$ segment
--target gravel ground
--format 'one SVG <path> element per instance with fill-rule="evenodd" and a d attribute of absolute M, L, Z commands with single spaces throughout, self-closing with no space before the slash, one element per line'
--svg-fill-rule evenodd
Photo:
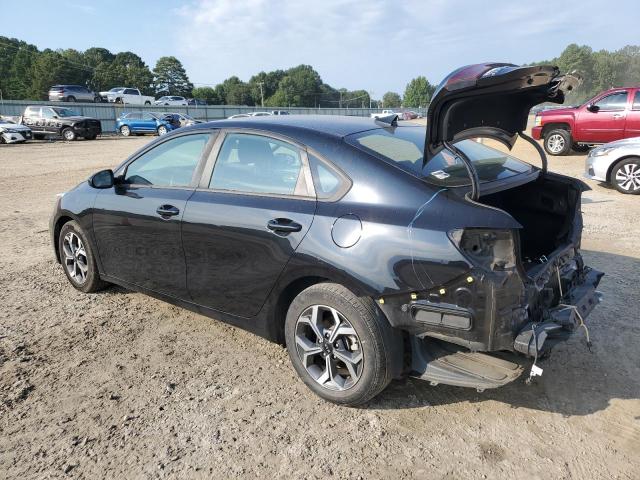
<path fill-rule="evenodd" d="M 112 167 L 151 138 L 137 138 L 0 146 L 0 222 L 0 478 L 229 478 L 233 477 L 338 478 L 640 478 L 640 329 L 638 325 L 640 253 L 638 245 L 640 198 L 622 195 L 593 181 L 584 197 L 584 254 L 589 264 L 608 273 L 600 286 L 606 298 L 588 320 L 594 347 L 589 353 L 580 334 L 560 346 L 541 364 L 545 374 L 527 387 L 523 378 L 501 389 L 483 393 L 411 380 L 398 381 L 363 409 L 341 408 L 319 400 L 297 379 L 283 348 L 250 334 L 137 293 L 114 287 L 98 294 L 84 295 L 73 289 L 53 259 L 46 226 L 56 193 L 66 190 L 98 169 Z M 578 177 L 583 173 L 583 155 L 550 159 L 550 169 Z M 526 145 L 518 155 L 535 160 L 534 150 Z"/>

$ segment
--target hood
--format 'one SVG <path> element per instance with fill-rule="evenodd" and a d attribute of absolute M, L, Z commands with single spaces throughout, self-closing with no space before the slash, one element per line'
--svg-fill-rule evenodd
<path fill-rule="evenodd" d="M 604 144 L 597 147 L 592 150 L 592 152 L 597 150 L 613 148 L 632 147 L 640 147 L 640 137 L 632 137 L 634 138 L 629 138 L 615 141 Z"/>
<path fill-rule="evenodd" d="M 0 129 L 5 129 L 26 130 L 30 130 L 29 127 L 19 124 L 4 122 L 0 122 Z"/>
<path fill-rule="evenodd" d="M 69 121 L 74 122 L 88 120 L 93 120 L 95 119 L 91 117 L 81 116 L 71 116 L 67 117 L 59 117 L 58 120 Z"/>
<path fill-rule="evenodd" d="M 549 109 L 541 111 L 536 114 L 538 116 L 546 116 L 562 114 L 571 114 L 575 112 L 577 108 L 578 107 L 566 107 L 562 108 L 559 108 Z"/>
<path fill-rule="evenodd" d="M 579 77 L 570 75 L 561 76 L 557 66 L 520 66 L 504 63 L 485 63 L 463 67 L 449 74 L 436 89 L 428 110 L 424 158 L 425 164 L 444 148 L 446 142 L 456 142 L 465 138 L 483 137 L 492 138 L 501 142 L 511 148 L 517 138 L 517 134 L 525 130 L 530 109 L 534 106 L 544 102 L 563 103 L 567 92 L 576 87 L 580 82 Z"/>

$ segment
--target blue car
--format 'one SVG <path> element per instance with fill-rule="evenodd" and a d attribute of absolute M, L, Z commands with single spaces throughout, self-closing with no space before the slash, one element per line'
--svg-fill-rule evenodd
<path fill-rule="evenodd" d="M 180 127 L 180 123 L 172 122 L 172 117 L 164 114 L 152 112 L 128 112 L 122 114 L 116 122 L 116 130 L 124 136 L 129 136 L 132 134 L 137 134 L 152 133 L 160 136 L 164 135 L 173 130 Z"/>

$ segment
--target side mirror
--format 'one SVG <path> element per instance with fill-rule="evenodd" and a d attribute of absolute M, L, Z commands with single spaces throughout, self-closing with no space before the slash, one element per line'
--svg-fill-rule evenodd
<path fill-rule="evenodd" d="M 596 105 L 592 104 L 588 104 L 586 108 L 587 108 L 588 111 L 595 113 L 599 111 L 599 107 Z"/>
<path fill-rule="evenodd" d="M 101 189 L 105 189 L 113 187 L 115 182 L 113 171 L 109 169 L 103 170 L 96 173 L 89 178 L 89 184 L 94 188 Z"/>

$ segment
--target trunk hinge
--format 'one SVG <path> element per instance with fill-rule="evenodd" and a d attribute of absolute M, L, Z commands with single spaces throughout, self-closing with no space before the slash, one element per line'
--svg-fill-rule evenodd
<path fill-rule="evenodd" d="M 443 141 L 443 146 L 456 156 L 462 161 L 466 169 L 468 175 L 471 181 L 471 189 L 470 196 L 471 200 L 477 201 L 479 197 L 479 178 L 476 170 L 471 161 L 464 152 L 457 148 L 452 144 L 447 141 Z"/>
<path fill-rule="evenodd" d="M 525 140 L 529 143 L 532 144 L 539 154 L 541 158 L 542 164 L 542 170 L 543 174 L 547 174 L 547 165 L 548 163 L 546 154 L 544 150 L 537 141 L 536 141 L 531 137 L 527 135 L 523 132 L 519 132 L 519 136 Z"/>

